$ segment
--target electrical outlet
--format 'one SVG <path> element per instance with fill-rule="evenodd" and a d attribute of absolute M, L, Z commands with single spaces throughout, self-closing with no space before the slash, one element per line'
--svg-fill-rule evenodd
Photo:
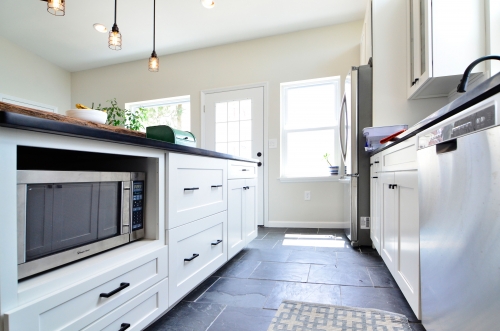
<path fill-rule="evenodd" d="M 304 194 L 304 200 L 311 200 L 311 192 L 309 191 L 305 191 Z"/>

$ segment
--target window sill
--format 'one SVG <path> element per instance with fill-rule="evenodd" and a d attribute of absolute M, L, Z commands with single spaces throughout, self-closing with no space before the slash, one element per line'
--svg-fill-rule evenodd
<path fill-rule="evenodd" d="M 313 177 L 281 177 L 277 179 L 281 182 L 328 182 L 339 181 L 339 176 L 337 175 L 329 175 L 331 176 Z"/>

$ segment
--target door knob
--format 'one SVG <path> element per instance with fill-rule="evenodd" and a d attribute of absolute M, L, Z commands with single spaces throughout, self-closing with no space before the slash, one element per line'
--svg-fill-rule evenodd
<path fill-rule="evenodd" d="M 257 164 L 259 168 L 260 167 L 262 166 L 262 162 L 258 162 Z"/>
<path fill-rule="evenodd" d="M 260 153 L 259 151 L 257 154 L 258 157 L 261 157 L 262 155 L 261 151 Z"/>

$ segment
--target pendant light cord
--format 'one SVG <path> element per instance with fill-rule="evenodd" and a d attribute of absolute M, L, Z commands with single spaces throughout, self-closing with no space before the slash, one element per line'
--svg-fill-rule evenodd
<path fill-rule="evenodd" d="M 154 22 L 153 26 L 154 24 L 153 37 L 153 52 L 155 52 L 155 12 L 156 4 L 155 6 L 156 0 L 154 0 L 154 15 L 153 24 Z"/>
<path fill-rule="evenodd" d="M 116 23 L 117 9 L 117 0 L 115 0 L 115 7 L 114 20 L 115 25 Z"/>

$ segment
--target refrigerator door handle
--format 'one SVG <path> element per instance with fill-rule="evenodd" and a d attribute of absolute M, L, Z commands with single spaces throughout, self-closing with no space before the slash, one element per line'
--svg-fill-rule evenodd
<path fill-rule="evenodd" d="M 346 150 L 344 150 L 344 143 L 343 139 L 341 126 L 344 125 L 343 121 L 344 113 L 347 109 L 347 104 L 346 95 L 344 92 L 341 108 L 339 122 L 339 140 L 341 149 L 342 157 L 345 164 L 346 160 Z M 345 127 L 344 130 L 345 139 L 348 139 L 347 134 L 347 127 Z"/>

